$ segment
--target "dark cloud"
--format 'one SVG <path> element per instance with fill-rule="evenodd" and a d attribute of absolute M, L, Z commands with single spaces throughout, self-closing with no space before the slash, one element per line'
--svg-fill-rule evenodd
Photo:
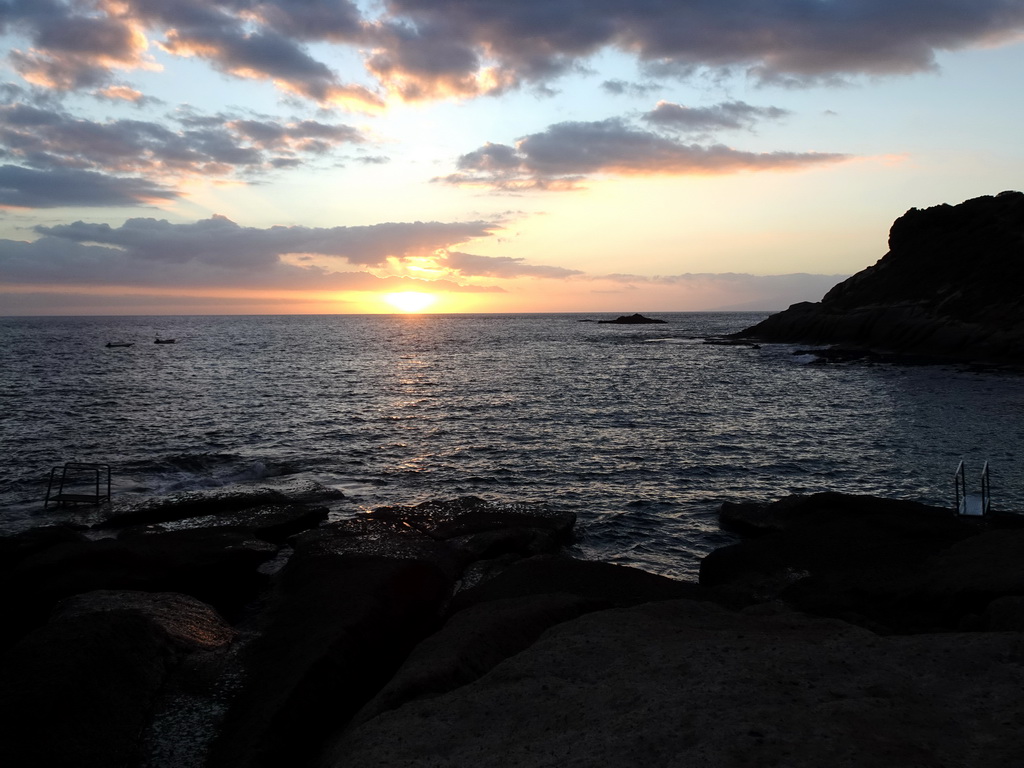
<path fill-rule="evenodd" d="M 328 67 L 311 56 L 291 39 L 272 32 L 242 33 L 236 30 L 194 31 L 174 29 L 170 31 L 162 46 L 168 52 L 178 55 L 204 57 L 219 70 L 237 77 L 272 80 L 281 88 L 324 104 L 345 103 L 380 106 L 381 100 L 364 87 L 342 84 Z"/>
<path fill-rule="evenodd" d="M 775 107 L 757 107 L 738 101 L 722 103 L 711 107 L 695 108 L 661 100 L 653 110 L 643 115 L 643 120 L 658 127 L 685 132 L 701 132 L 725 129 L 749 129 L 762 120 L 778 120 L 790 114 L 787 110 Z"/>
<path fill-rule="evenodd" d="M 662 90 L 662 86 L 652 83 L 634 83 L 618 79 L 605 80 L 601 85 L 602 90 L 609 94 L 617 96 L 625 95 L 642 97 L 657 91 Z"/>
<path fill-rule="evenodd" d="M 255 4 L 255 12 L 265 25 L 281 33 L 301 40 L 347 42 L 360 40 L 363 33 L 363 21 L 359 11 L 350 0 L 290 0 L 283 2 L 263 2 Z"/>
<path fill-rule="evenodd" d="M 368 71 L 405 101 L 416 101 L 454 96 L 471 97 L 486 93 L 495 94 L 515 84 L 514 80 L 497 74 L 495 70 L 484 67 L 481 58 L 470 42 L 465 42 L 444 25 L 436 22 L 416 29 L 404 24 L 386 24 L 374 29 L 373 36 L 374 50 L 365 60 Z"/>
<path fill-rule="evenodd" d="M 278 87 L 324 104 L 343 104 L 380 107 L 381 98 L 362 85 L 341 82 L 336 73 L 309 53 L 304 43 L 324 41 L 359 44 L 364 35 L 364 25 L 355 6 L 347 0 L 281 0 L 261 3 L 250 0 L 125 0 L 115 3 L 96 3 L 91 0 L 14 0 L 6 6 L 2 27 L 22 34 L 32 42 L 30 51 L 12 50 L 12 64 L 28 82 L 60 90 L 97 89 L 110 83 L 112 70 L 149 67 L 147 35 L 170 54 L 201 57 L 221 71 L 234 76 L 274 81 Z"/>
<path fill-rule="evenodd" d="M 112 69 L 117 67 L 132 68 L 144 66 L 145 39 L 131 15 L 123 16 L 91 3 L 68 0 L 14 0 L 6 4 L 0 20 L 0 31 L 14 31 L 27 36 L 32 44 L 30 51 L 12 49 L 10 55 L 13 66 L 28 82 L 61 91 L 76 90 L 100 86 L 109 82 Z"/>
<path fill-rule="evenodd" d="M 251 269 L 274 264 L 284 255 L 308 253 L 341 258 L 353 264 L 376 266 L 384 264 L 389 259 L 429 254 L 472 239 L 488 236 L 500 228 L 496 224 L 480 221 L 460 223 L 427 222 L 387 223 L 366 226 L 325 228 L 276 226 L 264 229 L 240 226 L 225 217 L 217 215 L 191 224 L 178 224 L 150 218 L 130 218 L 121 227 L 81 222 L 50 227 L 36 227 L 39 234 L 73 242 L 115 246 L 136 262 L 189 263 L 207 263 L 229 268 Z"/>
<path fill-rule="evenodd" d="M 583 274 L 582 271 L 554 266 L 533 265 L 527 264 L 523 258 L 505 257 L 490 257 L 458 252 L 449 252 L 437 259 L 439 265 L 458 272 L 464 276 L 501 278 L 536 277 L 545 278 L 562 278 Z"/>
<path fill-rule="evenodd" d="M 94 171 L 66 168 L 39 170 L 4 164 L 0 169 L 0 206 L 32 208 L 46 208 L 67 206 L 86 207 L 131 206 L 169 200 L 179 196 L 177 191 L 143 179 L 116 177 Z"/>
<path fill-rule="evenodd" d="M 436 290 L 470 292 L 501 292 L 500 288 L 463 285 L 449 280 L 426 281 L 399 276 L 379 277 L 367 272 L 339 272 L 312 265 L 304 266 L 278 261 L 245 267 L 192 260 L 175 262 L 140 259 L 135 254 L 111 247 L 70 243 L 65 238 L 45 237 L 33 242 L 0 240 L 0 268 L 7 283 L 26 285 L 158 287 L 162 289 L 299 290 L 407 291 L 414 290 Z"/>
<path fill-rule="evenodd" d="M 939 4 L 925 0 L 894 3 L 887 0 L 790 0 L 768 3 L 761 0 L 738 0 L 726 3 L 709 0 L 635 0 L 629 3 L 607 0 L 589 2 L 540 0 L 390 0 L 387 7 L 395 17 L 414 20 L 417 25 L 444 24 L 459 40 L 489 54 L 499 68 L 523 79 L 546 79 L 566 71 L 572 62 L 610 46 L 635 54 L 640 61 L 667 72 L 690 75 L 700 68 L 748 71 L 762 80 L 813 81 L 851 75 L 903 74 L 933 68 L 935 53 L 1011 38 L 1024 27 L 1024 5 L 1015 0 L 989 0 Z"/>
<path fill-rule="evenodd" d="M 380 95 L 362 84 L 345 81 L 318 56 L 312 44 L 331 43 L 365 52 L 367 71 L 391 91 L 409 100 L 498 93 L 527 82 L 537 86 L 573 70 L 599 50 L 612 47 L 631 54 L 651 73 L 689 76 L 701 72 L 748 73 L 756 79 L 788 85 L 837 82 L 852 76 L 905 74 L 934 68 L 936 53 L 1014 39 L 1024 28 L 1024 3 L 1014 0 L 935 3 L 931 0 L 783 0 L 774 3 L 761 0 L 632 0 L 384 0 L 381 16 L 364 15 L 351 0 L 84 0 L 7 0 L 0 8 L 0 32 L 15 32 L 30 41 L 29 50 L 12 49 L 12 64 L 31 82 L 63 90 L 108 86 L 112 70 L 148 66 L 148 40 L 174 54 L 200 57 L 228 75 L 272 81 L 280 88 L 324 104 L 345 104 L 369 108 L 382 105 Z M 605 91 L 621 92 L 633 87 L 618 81 L 606 81 Z"/>
<path fill-rule="evenodd" d="M 85 222 L 36 229 L 42 237 L 31 242 L 0 240 L 0 272 L 8 284 L 35 285 L 107 285 L 172 288 L 210 287 L 240 289 L 395 290 L 501 291 L 500 288 L 465 286 L 451 280 L 424 281 L 406 277 L 380 277 L 364 271 L 333 271 L 321 263 L 285 258 L 290 254 L 304 253 L 336 257 L 359 265 L 379 265 L 387 259 L 429 254 L 476 238 L 489 236 L 498 226 L 483 222 L 451 223 L 432 222 L 388 223 L 363 227 L 310 228 L 306 227 L 272 227 L 261 229 L 242 227 L 219 215 L 187 225 L 147 218 L 129 219 L 121 227 Z"/>
<path fill-rule="evenodd" d="M 17 102 L 0 107 L 0 146 L 6 159 L 23 165 L 24 179 L 41 178 L 37 173 L 75 170 L 94 172 L 90 186 L 97 186 L 101 174 L 109 174 L 107 189 L 131 190 L 131 197 L 170 197 L 172 193 L 141 195 L 165 189 L 149 179 L 165 179 L 169 185 L 189 174 L 229 177 L 300 165 L 310 158 L 323 155 L 341 146 L 363 142 L 362 134 L 351 126 L 307 120 L 289 122 L 238 118 L 227 115 L 205 115 L 184 111 L 173 118 L 170 127 L 151 121 L 119 119 L 100 122 L 75 117 L 58 107 Z M 110 195 L 98 195 L 97 205 L 123 204 L 106 202 Z M 65 197 L 64 190 L 54 189 L 55 200 Z M 89 204 L 87 200 L 77 200 L 74 205 Z"/>
<path fill-rule="evenodd" d="M 456 173 L 436 180 L 457 185 L 480 185 L 506 190 L 537 189 L 573 189 L 586 176 L 598 174 L 623 175 L 658 175 L 723 174 L 747 171 L 797 169 L 847 160 L 847 155 L 820 153 L 798 153 L 788 152 L 754 153 L 741 151 L 719 144 L 707 146 L 687 143 L 653 132 L 638 129 L 618 118 L 594 122 L 565 122 L 551 126 L 544 132 L 530 135 L 517 141 L 515 147 L 490 143 L 459 158 Z"/>
<path fill-rule="evenodd" d="M 171 54 L 203 58 L 220 71 L 237 77 L 270 80 L 281 89 L 324 104 L 371 109 L 384 105 L 380 97 L 362 85 L 342 82 L 337 73 L 312 55 L 304 43 L 325 41 L 358 45 L 364 40 L 364 27 L 356 6 L 346 0 L 279 0 L 275 2 L 256 2 L 245 0 L 127 0 L 127 4 L 142 24 L 165 35 L 158 45 Z"/>

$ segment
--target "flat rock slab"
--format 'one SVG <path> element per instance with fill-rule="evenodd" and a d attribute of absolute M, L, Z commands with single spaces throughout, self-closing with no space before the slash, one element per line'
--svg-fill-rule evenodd
<path fill-rule="evenodd" d="M 592 613 L 551 628 L 537 643 L 462 688 L 386 712 L 341 736 L 327 752 L 321 766 L 369 767 L 584 766 L 782 766 L 804 768 L 900 765 L 931 766 L 1018 766 L 1024 743 L 1024 666 L 1024 635 L 1009 632 L 881 637 L 843 622 L 812 618 L 763 605 L 739 614 L 686 599 Z"/>

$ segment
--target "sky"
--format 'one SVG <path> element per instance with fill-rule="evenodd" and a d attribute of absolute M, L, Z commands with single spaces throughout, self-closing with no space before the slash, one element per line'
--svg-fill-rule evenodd
<path fill-rule="evenodd" d="M 642 312 L 781 309 L 800 300 L 816 301 L 833 285 L 884 256 L 890 224 L 906 211 L 1024 187 L 1024 0 L 265 0 L 0 0 L 0 315 L 241 314 L 444 312 Z"/>

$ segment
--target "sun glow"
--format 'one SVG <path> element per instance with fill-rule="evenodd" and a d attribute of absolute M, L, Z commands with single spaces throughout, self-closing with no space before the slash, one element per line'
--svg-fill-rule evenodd
<path fill-rule="evenodd" d="M 433 294 L 409 291 L 409 292 L 392 293 L 384 295 L 384 300 L 389 304 L 400 311 L 408 313 L 413 313 L 422 311 L 434 303 L 436 298 Z"/>

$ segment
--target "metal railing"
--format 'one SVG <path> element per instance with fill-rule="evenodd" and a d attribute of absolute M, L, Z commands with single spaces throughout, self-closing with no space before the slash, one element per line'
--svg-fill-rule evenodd
<path fill-rule="evenodd" d="M 97 505 L 110 501 L 111 493 L 111 475 L 110 466 L 106 464 L 72 462 L 51 469 L 46 497 L 44 503 L 44 510 L 52 503 L 58 505 L 85 503 Z M 56 484 L 58 492 L 52 493 Z M 102 486 L 105 477 L 105 493 Z"/>
<path fill-rule="evenodd" d="M 954 475 L 955 495 L 955 507 L 957 515 L 981 516 L 990 512 L 991 500 L 989 462 L 985 461 L 980 479 L 980 494 L 968 494 L 966 484 L 964 461 L 960 461 Z"/>

